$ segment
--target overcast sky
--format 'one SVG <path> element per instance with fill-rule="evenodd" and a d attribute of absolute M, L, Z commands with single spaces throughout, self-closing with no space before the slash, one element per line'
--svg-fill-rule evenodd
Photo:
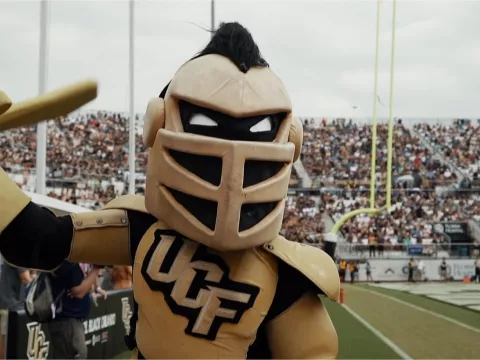
<path fill-rule="evenodd" d="M 292 97 L 295 113 L 300 116 L 371 116 L 373 107 L 374 53 L 375 48 L 376 2 L 356 0 L 344 1 L 301 0 L 281 1 L 216 0 L 216 23 L 223 21 L 238 21 L 250 30 L 271 67 L 283 80 Z M 480 1 L 415 1 L 399 0 L 397 7 L 397 34 L 394 107 L 396 117 L 480 117 Z M 98 79 L 100 87 L 99 98 L 87 107 L 128 112 L 128 60 L 128 1 L 50 1 L 48 90 L 90 77 Z M 206 28 L 210 27 L 210 0 L 164 1 L 136 1 L 135 14 L 135 109 L 142 113 L 149 99 L 159 93 L 181 65 L 206 45 L 211 35 L 192 23 Z M 38 91 L 39 37 L 39 1 L 0 0 L 0 86 L 15 101 L 36 95 Z M 380 68 L 379 77 L 380 115 L 388 115 L 390 69 L 392 3 L 385 0 L 382 6 Z"/>

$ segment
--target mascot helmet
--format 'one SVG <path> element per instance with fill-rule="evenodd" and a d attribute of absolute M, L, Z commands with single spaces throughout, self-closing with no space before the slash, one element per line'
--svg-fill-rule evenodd
<path fill-rule="evenodd" d="M 181 67 L 159 97 L 149 101 L 144 122 L 144 143 L 149 149 L 146 190 L 146 207 L 149 212 L 183 235 L 219 251 L 241 250 L 266 243 L 278 235 L 282 222 L 292 165 L 299 155 L 303 139 L 302 124 L 292 116 L 291 101 L 281 80 L 271 71 L 247 29 L 237 23 L 222 23 L 205 49 Z"/>

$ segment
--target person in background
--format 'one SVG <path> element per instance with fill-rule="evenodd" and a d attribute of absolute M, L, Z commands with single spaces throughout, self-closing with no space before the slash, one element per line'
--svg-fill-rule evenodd
<path fill-rule="evenodd" d="M 109 291 L 114 289 L 114 283 L 112 279 L 112 267 L 110 266 L 108 266 L 104 268 L 104 270 L 102 278 L 101 287 L 105 290 Z"/>
<path fill-rule="evenodd" d="M 376 255 L 376 251 L 377 243 L 376 238 L 373 232 L 371 232 L 368 238 L 369 248 L 369 256 L 372 257 L 372 256 L 375 257 Z"/>
<path fill-rule="evenodd" d="M 97 277 L 95 284 L 92 285 L 90 292 L 91 298 L 95 306 L 98 306 L 97 297 L 103 297 L 105 301 L 106 300 L 108 296 L 107 292 L 103 289 L 100 283 L 100 277 L 103 271 L 103 267 L 97 267 L 101 269 L 100 270 Z M 87 276 L 88 274 L 94 266 L 89 264 L 83 263 L 79 264 L 82 269 L 84 276 Z"/>
<path fill-rule="evenodd" d="M 340 280 L 341 282 L 345 282 L 346 271 L 347 267 L 347 261 L 343 259 L 340 259 L 339 264 L 339 274 Z"/>
<path fill-rule="evenodd" d="M 440 265 L 440 273 L 441 281 L 446 281 L 448 280 L 447 267 L 446 259 L 444 258 L 442 258 L 442 261 Z"/>
<path fill-rule="evenodd" d="M 97 278 L 96 282 L 94 286 L 92 286 L 92 290 L 91 293 L 93 297 L 97 297 L 99 296 L 103 297 L 104 300 L 106 300 L 108 296 L 108 294 L 106 290 L 102 288 L 100 281 L 100 277 L 98 275 Z"/>
<path fill-rule="evenodd" d="M 359 276 L 360 262 L 357 260 L 354 264 L 355 268 L 354 266 L 354 277 L 355 281 L 359 282 Z"/>
<path fill-rule="evenodd" d="M 423 261 L 423 260 L 420 259 L 417 265 L 417 269 L 419 274 L 420 281 L 425 281 L 425 265 Z"/>
<path fill-rule="evenodd" d="M 480 240 L 475 240 L 473 244 L 473 256 L 479 257 L 480 255 Z"/>
<path fill-rule="evenodd" d="M 373 279 L 371 273 L 371 266 L 368 260 L 367 259 L 365 268 L 366 270 L 366 277 L 368 282 L 373 282 Z"/>
<path fill-rule="evenodd" d="M 415 282 L 413 278 L 413 274 L 415 269 L 415 260 L 412 258 L 411 257 L 408 263 L 408 282 L 412 282 L 413 283 Z"/>
<path fill-rule="evenodd" d="M 111 275 L 113 283 L 114 283 L 114 290 L 123 289 L 128 289 L 132 287 L 132 278 L 133 280 L 132 267 L 130 266 L 113 266 Z"/>
<path fill-rule="evenodd" d="M 475 266 L 475 270 L 474 281 L 476 282 L 480 282 L 480 256 L 477 256 L 474 266 Z"/>
<path fill-rule="evenodd" d="M 99 267 L 94 266 L 90 268 L 89 272 L 85 274 L 86 266 L 75 263 L 64 261 L 60 267 L 52 273 L 51 283 L 54 296 L 62 291 L 66 291 L 62 297 L 62 312 L 53 319 L 48 322 L 47 325 L 50 335 L 50 342 L 49 359 L 87 359 L 87 347 L 85 341 L 84 327 L 83 322 L 87 318 L 90 311 L 91 303 L 91 298 L 90 294 L 92 287 L 96 285 L 100 269 Z"/>
<path fill-rule="evenodd" d="M 352 261 L 348 263 L 348 267 L 350 276 L 350 282 L 352 285 L 355 281 L 355 277 L 356 265 L 354 261 Z"/>
<path fill-rule="evenodd" d="M 15 311 L 23 309 L 25 288 L 32 280 L 29 270 L 14 267 L 3 261 L 0 279 L 0 359 L 6 359 L 6 346 L 5 342 L 8 329 L 8 315 L 9 311 Z"/>

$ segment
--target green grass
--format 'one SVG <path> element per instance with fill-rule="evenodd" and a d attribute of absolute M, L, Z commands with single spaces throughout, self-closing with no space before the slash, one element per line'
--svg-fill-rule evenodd
<path fill-rule="evenodd" d="M 387 289 L 376 286 L 361 285 L 369 290 L 375 291 L 398 299 L 425 309 L 453 319 L 476 328 L 480 329 L 480 312 L 475 311 L 467 308 L 447 303 L 440 300 L 430 298 L 422 295 L 418 295 L 398 290 Z"/>
<path fill-rule="evenodd" d="M 479 334 L 473 330 L 467 329 L 431 314 L 419 310 L 385 297 L 381 296 L 379 292 L 368 290 L 359 286 L 353 286 L 345 285 L 346 304 L 353 310 L 404 351 L 415 359 L 477 359 L 480 352 Z M 431 304 L 424 304 L 429 310 L 434 311 Z M 383 294 L 391 295 L 390 289 Z M 434 303 L 434 301 L 424 298 L 428 302 Z"/>
<path fill-rule="evenodd" d="M 340 304 L 334 303 L 328 300 L 324 300 L 325 305 L 336 328 L 339 339 L 339 352 L 338 359 L 400 359 L 400 357 L 387 345 L 343 308 Z"/>

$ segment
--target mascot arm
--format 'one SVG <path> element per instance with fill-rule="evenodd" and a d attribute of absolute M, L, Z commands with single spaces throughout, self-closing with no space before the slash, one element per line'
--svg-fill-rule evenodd
<path fill-rule="evenodd" d="M 145 210 L 145 197 L 128 195 L 116 198 L 106 205 L 102 210 L 71 215 L 73 227 L 73 236 L 68 260 L 75 262 L 81 262 L 105 265 L 122 265 L 127 266 L 132 265 L 136 250 L 141 239 L 148 229 L 157 220 Z"/>
<path fill-rule="evenodd" d="M 319 295 L 325 295 L 333 301 L 338 301 L 340 286 L 338 272 L 335 264 L 329 256 L 321 250 L 307 245 L 288 241 L 280 237 L 265 245 L 263 248 L 281 260 L 279 268 L 279 281 L 274 302 L 267 318 L 266 329 L 268 343 L 272 358 L 294 358 L 303 359 L 336 358 L 338 350 L 338 338 L 334 327 Z"/>
<path fill-rule="evenodd" d="M 90 212 L 68 216 L 57 217 L 52 212 L 33 203 L 16 184 L 12 182 L 6 173 L 0 167 L 0 251 L 7 262 L 19 267 L 49 271 L 54 270 L 65 260 L 103 265 L 117 264 L 122 265 L 130 265 L 132 259 L 130 245 L 136 243 L 153 221 L 151 216 L 137 211 L 117 209 L 110 209 Z"/>

